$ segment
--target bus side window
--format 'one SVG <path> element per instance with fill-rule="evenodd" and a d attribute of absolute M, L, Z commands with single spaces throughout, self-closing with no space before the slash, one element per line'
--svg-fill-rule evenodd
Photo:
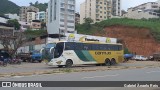
<path fill-rule="evenodd" d="M 83 50 L 83 44 L 79 43 L 75 43 L 75 50 Z"/>
<path fill-rule="evenodd" d="M 75 48 L 74 43 L 68 42 L 66 43 L 65 44 L 65 50 L 74 50 L 74 46 Z"/>
<path fill-rule="evenodd" d="M 120 44 L 118 47 L 119 52 L 121 49 L 122 51 L 122 46 Z"/>
<path fill-rule="evenodd" d="M 97 44 L 93 44 L 91 47 L 91 50 L 99 50 L 99 46 Z"/>
<path fill-rule="evenodd" d="M 83 46 L 83 50 L 91 50 L 92 49 L 90 44 L 84 44 Z"/>

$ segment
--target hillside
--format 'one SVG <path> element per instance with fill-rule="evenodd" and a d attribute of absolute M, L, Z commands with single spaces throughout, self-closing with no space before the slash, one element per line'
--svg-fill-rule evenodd
<path fill-rule="evenodd" d="M 87 34 L 90 34 L 95 35 L 108 37 L 119 38 L 123 40 L 125 45 L 129 50 L 130 52 L 135 53 L 141 55 L 147 55 L 145 56 L 151 55 L 156 52 L 160 52 L 160 44 L 157 42 L 160 42 L 160 21 L 158 20 L 153 20 L 155 19 L 149 20 L 142 20 L 124 19 L 112 19 L 104 21 L 97 23 L 91 26 L 88 30 L 86 29 L 84 28 L 89 28 L 84 26 L 86 25 L 81 25 L 77 26 L 78 33 L 83 33 L 83 35 L 86 31 L 87 30 Z M 82 30 L 83 29 L 85 30 Z"/>
<path fill-rule="evenodd" d="M 1 8 L 0 6 L 0 15 L 1 15 L 8 13 L 17 13 L 18 15 L 20 7 L 14 3 L 8 0 L 0 0 L 1 1 L 0 4 Z"/>
<path fill-rule="evenodd" d="M 48 3 L 40 3 L 37 1 L 33 4 L 34 3 L 30 3 L 30 6 L 33 6 L 39 8 L 39 11 L 46 11 L 47 7 L 48 7 Z"/>
<path fill-rule="evenodd" d="M 2 15 L 8 13 L 15 13 L 19 14 L 20 6 L 19 6 L 12 2 L 8 0 L 0 0 L 1 1 L 0 6 L 1 6 L 0 11 L 0 15 Z M 30 6 L 34 6 L 38 8 L 39 8 L 40 11 L 46 11 L 48 4 L 46 3 L 39 3 L 38 1 L 36 2 L 33 4 L 34 3 L 30 3 Z"/>

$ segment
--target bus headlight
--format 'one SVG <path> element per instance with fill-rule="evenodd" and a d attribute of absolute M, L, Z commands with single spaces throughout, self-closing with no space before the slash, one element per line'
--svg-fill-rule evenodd
<path fill-rule="evenodd" d="M 59 64 L 57 65 L 59 65 L 64 61 L 59 61 L 55 63 Z"/>

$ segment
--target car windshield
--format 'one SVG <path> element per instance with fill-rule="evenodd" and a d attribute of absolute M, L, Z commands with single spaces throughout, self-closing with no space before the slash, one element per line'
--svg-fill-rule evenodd
<path fill-rule="evenodd" d="M 50 43 L 48 44 L 47 44 L 45 48 L 49 48 L 54 47 L 57 45 L 54 43 Z"/>

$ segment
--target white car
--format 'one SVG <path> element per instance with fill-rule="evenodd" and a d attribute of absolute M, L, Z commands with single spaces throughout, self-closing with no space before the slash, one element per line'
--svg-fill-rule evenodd
<path fill-rule="evenodd" d="M 132 58 L 138 61 L 144 61 L 148 60 L 148 58 L 142 55 L 136 55 Z"/>

